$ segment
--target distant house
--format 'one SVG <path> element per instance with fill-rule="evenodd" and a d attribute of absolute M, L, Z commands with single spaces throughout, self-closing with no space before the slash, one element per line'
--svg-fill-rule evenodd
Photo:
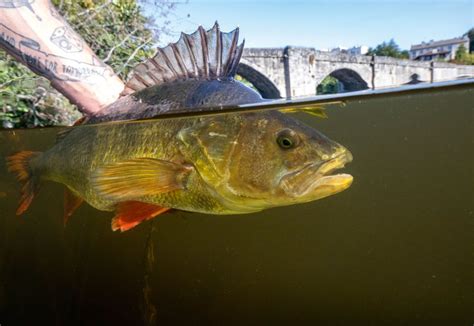
<path fill-rule="evenodd" d="M 355 46 L 351 48 L 347 49 L 347 53 L 351 54 L 352 55 L 364 55 L 368 53 L 369 47 L 364 45 L 360 45 L 362 46 Z"/>
<path fill-rule="evenodd" d="M 412 45 L 409 53 L 412 60 L 428 61 L 435 60 L 451 60 L 455 58 L 455 54 L 460 45 L 464 44 L 465 48 L 469 50 L 469 38 L 467 36 L 445 40 L 435 41 L 431 40 L 430 42 L 423 42 L 420 44 Z"/>
<path fill-rule="evenodd" d="M 328 51 L 333 54 L 347 53 L 347 48 L 342 46 L 338 46 L 338 47 L 333 48 Z"/>
<path fill-rule="evenodd" d="M 368 52 L 369 48 L 368 46 L 363 45 L 361 46 L 354 46 L 350 48 L 343 47 L 341 46 L 334 48 L 333 48 L 329 51 L 334 54 L 345 53 L 343 54 L 358 55 L 364 55 Z"/>

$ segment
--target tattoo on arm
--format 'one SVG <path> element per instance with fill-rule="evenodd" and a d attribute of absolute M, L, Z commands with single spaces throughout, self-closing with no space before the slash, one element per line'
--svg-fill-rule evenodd
<path fill-rule="evenodd" d="M 22 7 L 27 7 L 34 15 L 35 13 L 36 18 L 41 21 L 42 19 L 37 15 L 32 6 L 32 4 L 36 1 L 34 0 L 0 0 L 0 8 L 12 9 L 16 9 Z"/>
<path fill-rule="evenodd" d="M 73 31 L 71 27 L 64 25 L 66 26 L 57 27 L 53 32 L 50 38 L 51 42 L 56 45 L 64 51 L 68 53 L 81 52 L 83 48 L 83 43 L 82 38 Z"/>
<path fill-rule="evenodd" d="M 8 50 L 13 55 L 24 62 L 31 70 L 51 80 L 62 81 L 80 81 L 93 85 L 105 82 L 108 76 L 112 75 L 113 71 L 103 63 L 95 62 L 93 57 L 91 57 L 91 63 L 83 62 L 46 52 L 42 50 L 40 45 L 37 41 L 15 32 L 0 22 L 0 46 Z M 77 45 L 68 45 L 66 41 L 65 48 L 72 52 L 77 52 Z M 58 37 L 59 44 L 63 38 Z M 62 48 L 64 46 L 58 45 Z"/>

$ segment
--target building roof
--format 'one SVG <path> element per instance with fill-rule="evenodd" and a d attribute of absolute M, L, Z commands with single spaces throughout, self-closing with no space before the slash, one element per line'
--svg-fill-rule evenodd
<path fill-rule="evenodd" d="M 465 37 L 457 37 L 459 38 L 454 38 L 445 40 L 433 41 L 428 42 L 424 42 L 420 44 L 416 44 L 411 46 L 411 50 L 416 50 L 428 48 L 437 47 L 462 43 L 469 41 L 469 38 Z"/>

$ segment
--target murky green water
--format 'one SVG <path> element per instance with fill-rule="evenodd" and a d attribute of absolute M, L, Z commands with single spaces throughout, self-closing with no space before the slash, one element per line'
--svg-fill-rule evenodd
<path fill-rule="evenodd" d="M 45 150 L 54 143 L 56 129 L 0 132 L 0 325 L 150 325 L 272 325 L 471 325 L 474 321 L 474 210 L 473 199 L 474 133 L 473 126 L 474 92 L 472 88 L 423 95 L 381 98 L 328 109 L 329 119 L 318 119 L 305 114 L 297 114 L 300 118 L 350 149 L 355 159 L 345 170 L 356 178 L 351 188 L 337 195 L 307 204 L 274 209 L 257 214 L 234 216 L 216 216 L 179 212 L 165 214 L 126 233 L 111 232 L 110 225 L 111 213 L 100 212 L 86 205 L 79 209 L 65 229 L 62 224 L 63 185 L 46 183 L 25 216 L 15 217 L 19 187 L 13 177 L 5 171 L 4 157 L 20 150 Z"/>

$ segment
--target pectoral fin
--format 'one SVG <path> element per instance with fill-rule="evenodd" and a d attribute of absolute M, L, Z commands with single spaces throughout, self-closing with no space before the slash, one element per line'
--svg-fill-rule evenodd
<path fill-rule="evenodd" d="M 138 199 L 145 196 L 156 195 L 185 188 L 187 178 L 193 167 L 162 160 L 147 158 L 140 158 L 114 163 L 97 169 L 93 174 L 91 179 L 93 187 L 102 195 L 107 198 L 116 202 L 120 202 Z"/>
<path fill-rule="evenodd" d="M 126 231 L 134 227 L 140 223 L 144 221 L 148 220 L 169 210 L 169 208 L 162 207 L 150 204 L 140 202 L 132 201 L 128 201 L 126 202 L 122 202 L 117 205 L 116 214 L 112 221 L 112 230 L 115 231 L 119 230 L 122 232 Z"/>

